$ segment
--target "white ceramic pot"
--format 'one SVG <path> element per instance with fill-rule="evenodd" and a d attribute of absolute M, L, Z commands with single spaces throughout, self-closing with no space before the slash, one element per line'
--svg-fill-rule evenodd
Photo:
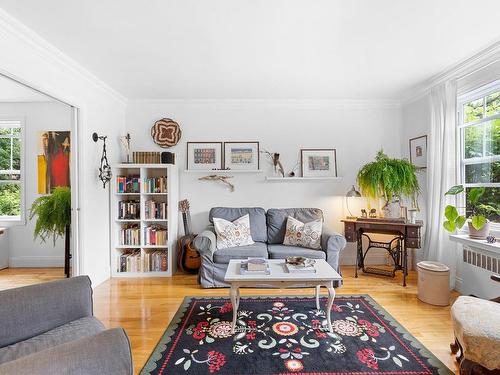
<path fill-rule="evenodd" d="M 471 221 L 468 221 L 469 233 L 469 237 L 473 239 L 477 239 L 482 240 L 486 239 L 490 232 L 490 223 L 488 220 L 486 223 L 480 230 L 475 229 L 472 225 Z"/>
<path fill-rule="evenodd" d="M 383 213 L 385 218 L 394 219 L 400 218 L 401 216 L 401 207 L 399 199 L 395 198 L 390 202 L 388 202 L 382 207 L 382 211 Z"/>

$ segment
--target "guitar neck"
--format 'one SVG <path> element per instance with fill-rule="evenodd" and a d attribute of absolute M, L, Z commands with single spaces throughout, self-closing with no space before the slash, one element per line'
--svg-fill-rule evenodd
<path fill-rule="evenodd" d="M 189 211 L 187 211 L 182 213 L 184 229 L 185 235 L 190 235 L 192 234 L 191 225 L 191 219 Z"/>

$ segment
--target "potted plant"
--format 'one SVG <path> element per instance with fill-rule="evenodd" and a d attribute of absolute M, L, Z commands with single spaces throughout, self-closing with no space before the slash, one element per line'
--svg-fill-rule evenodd
<path fill-rule="evenodd" d="M 449 232 L 454 233 L 457 229 L 461 229 L 467 220 L 468 223 L 469 231 L 469 236 L 474 239 L 486 239 L 490 231 L 490 223 L 487 218 L 488 215 L 493 213 L 500 214 L 500 209 L 499 209 L 492 205 L 480 203 L 480 199 L 485 192 L 485 187 L 476 187 L 470 189 L 468 196 L 470 210 L 470 214 L 468 217 L 465 215 L 460 215 L 456 206 L 448 205 L 445 208 L 445 216 L 446 220 L 443 223 L 443 227 Z M 446 195 L 456 196 L 464 192 L 464 188 L 463 185 L 456 185 L 449 189 L 445 194 Z"/>
<path fill-rule="evenodd" d="M 386 201 L 383 209 L 385 217 L 396 218 L 400 218 L 400 198 L 405 197 L 411 198 L 413 207 L 418 208 L 417 197 L 420 190 L 416 174 L 418 168 L 407 160 L 390 158 L 381 149 L 377 154 L 375 161 L 364 165 L 359 171 L 357 175 L 357 182 L 363 195 L 373 198 L 382 198 Z"/>
<path fill-rule="evenodd" d="M 40 238 L 44 243 L 48 238 L 52 237 L 54 244 L 59 237 L 65 237 L 65 273 L 69 278 L 70 238 L 71 214 L 71 191 L 69 187 L 56 187 L 50 195 L 41 196 L 34 201 L 30 210 L 30 220 L 37 216 L 34 233 L 34 238 Z"/>

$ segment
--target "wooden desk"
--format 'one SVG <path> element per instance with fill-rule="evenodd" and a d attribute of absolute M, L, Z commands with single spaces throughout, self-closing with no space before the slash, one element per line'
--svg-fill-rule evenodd
<path fill-rule="evenodd" d="M 362 269 L 364 272 L 390 275 L 394 276 L 395 271 L 400 270 L 403 272 L 403 286 L 406 286 L 406 277 L 408 273 L 408 264 L 407 257 L 409 248 L 413 248 L 417 249 L 421 248 L 421 228 L 423 224 L 420 220 L 416 223 L 402 222 L 379 219 L 361 219 L 347 219 L 343 220 L 345 237 L 348 242 L 357 242 L 355 277 L 358 277 L 358 269 Z M 390 273 L 373 268 L 367 269 L 365 266 L 365 258 L 367 253 L 370 248 L 383 248 L 389 252 L 394 261 L 394 270 Z M 386 234 L 395 236 L 393 241 L 386 243 L 378 241 L 374 241 L 365 233 L 378 234 Z M 364 234 L 370 241 L 368 249 L 363 254 L 362 239 Z M 396 246 L 395 251 L 392 245 L 395 240 Z"/>

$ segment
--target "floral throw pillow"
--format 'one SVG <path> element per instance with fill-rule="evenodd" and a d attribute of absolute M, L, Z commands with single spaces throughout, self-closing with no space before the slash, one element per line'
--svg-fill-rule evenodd
<path fill-rule="evenodd" d="M 318 219 L 308 223 L 304 223 L 288 215 L 285 235 L 283 245 L 296 246 L 314 249 L 321 249 L 322 221 Z"/>
<path fill-rule="evenodd" d="M 213 218 L 213 221 L 217 237 L 217 249 L 222 249 L 240 246 L 250 245 L 254 244 L 250 230 L 250 226 L 249 213 L 232 222 L 219 218 Z"/>

